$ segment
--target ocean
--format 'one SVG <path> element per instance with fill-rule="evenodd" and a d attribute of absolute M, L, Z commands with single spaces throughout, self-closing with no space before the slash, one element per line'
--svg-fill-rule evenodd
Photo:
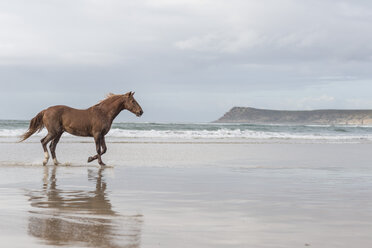
<path fill-rule="evenodd" d="M 263 141 L 267 140 L 306 141 L 341 143 L 359 143 L 372 142 L 372 126 L 336 125 L 268 125 L 244 124 L 197 123 L 134 123 L 118 122 L 113 124 L 111 129 L 106 137 L 117 141 L 123 140 L 150 139 L 172 139 L 192 141 L 203 140 L 230 141 L 243 141 L 259 140 Z M 0 142 L 4 140 L 17 140 L 19 136 L 27 130 L 30 121 L 18 120 L 0 120 Z M 73 141 L 79 142 L 83 138 L 74 137 L 68 134 L 63 135 Z M 46 129 L 34 135 L 34 137 L 42 137 L 46 135 Z"/>

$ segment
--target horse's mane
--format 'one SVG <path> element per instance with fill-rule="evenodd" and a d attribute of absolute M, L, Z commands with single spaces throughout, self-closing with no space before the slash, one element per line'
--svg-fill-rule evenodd
<path fill-rule="evenodd" d="M 120 96 L 117 94 L 115 94 L 110 92 L 110 93 L 107 94 L 103 100 L 99 101 L 99 103 L 103 103 L 102 102 L 112 98 L 116 96 Z"/>
<path fill-rule="evenodd" d="M 118 97 L 122 97 L 124 95 L 118 94 L 108 93 L 103 100 L 99 101 L 95 106 L 101 105 L 103 103 L 116 101 L 114 100 L 118 99 Z"/>

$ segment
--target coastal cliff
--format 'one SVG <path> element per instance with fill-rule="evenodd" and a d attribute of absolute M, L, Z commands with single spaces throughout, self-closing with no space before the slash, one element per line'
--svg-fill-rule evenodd
<path fill-rule="evenodd" d="M 214 122 L 219 123 L 240 123 L 263 124 L 321 124 L 330 125 L 334 124 L 349 125 L 372 125 L 372 110 L 321 110 L 299 111 L 274 110 L 250 108 L 249 107 L 234 107 L 219 119 Z"/>

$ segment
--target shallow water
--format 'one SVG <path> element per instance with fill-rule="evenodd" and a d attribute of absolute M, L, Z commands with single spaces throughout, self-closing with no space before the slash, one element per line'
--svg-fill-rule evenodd
<path fill-rule="evenodd" d="M 0 240 L 7 247 L 227 247 L 368 247 L 372 245 L 370 233 L 372 229 L 372 205 L 369 199 L 372 194 L 372 166 L 370 162 L 371 144 L 297 144 L 265 143 L 253 144 L 231 143 L 167 143 L 162 142 L 108 143 L 108 153 L 102 157 L 110 166 L 102 169 L 96 163 L 86 164 L 86 158 L 94 153 L 94 143 L 61 142 L 57 149 L 57 155 L 64 164 L 56 167 L 52 165 L 43 168 L 41 164 L 43 154 L 39 142 L 31 140 L 25 143 L 0 143 L 1 156 L 0 167 Z"/>

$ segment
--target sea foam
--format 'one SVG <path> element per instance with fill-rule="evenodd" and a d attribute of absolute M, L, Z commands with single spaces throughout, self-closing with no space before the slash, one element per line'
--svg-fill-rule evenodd
<path fill-rule="evenodd" d="M 312 125 L 293 126 L 287 125 L 264 125 L 242 124 L 186 123 L 177 124 L 171 123 L 114 123 L 110 131 L 106 136 L 113 138 L 153 138 L 160 139 L 164 138 L 169 139 L 242 139 L 283 139 L 306 140 L 316 140 L 343 141 L 353 140 L 354 141 L 372 141 L 372 127 L 350 126 Z M 18 123 L 16 127 L 10 122 L 0 121 L 0 138 L 18 138 L 27 131 L 28 122 Z M 41 138 L 47 134 L 47 130 L 43 129 L 40 133 L 35 133 L 34 136 Z M 73 137 L 69 134 L 65 133 L 64 136 Z"/>

